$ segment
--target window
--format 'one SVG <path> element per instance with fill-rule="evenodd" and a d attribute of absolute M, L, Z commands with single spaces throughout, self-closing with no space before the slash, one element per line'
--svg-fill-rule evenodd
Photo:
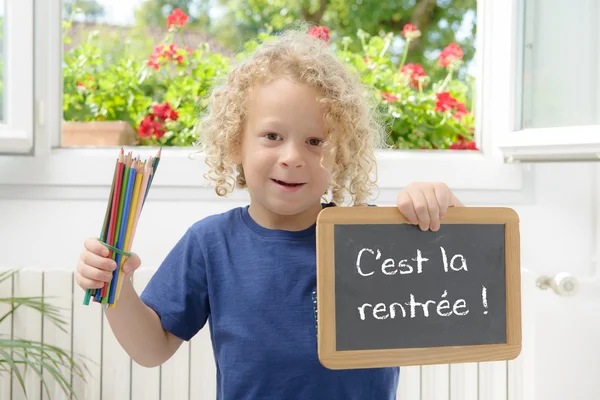
<path fill-rule="evenodd" d="M 143 33 L 136 36 L 124 24 L 142 13 L 134 7 L 152 3 L 139 0 L 123 0 L 117 4 L 108 0 L 86 1 L 88 5 L 99 4 L 104 7 L 104 14 L 93 8 L 85 15 L 75 15 L 64 44 L 62 22 L 66 19 L 65 6 L 73 2 L 36 2 L 34 15 L 32 1 L 9 2 L 6 12 L 8 21 L 17 6 L 24 13 L 19 20 L 32 22 L 35 15 L 36 98 L 28 97 L 30 116 L 22 120 L 35 125 L 35 149 L 42 148 L 34 158 L 0 157 L 0 169 L 9 168 L 18 172 L 10 176 L 0 174 L 0 184 L 45 185 L 44 194 L 66 196 L 70 193 L 77 196 L 79 192 L 70 190 L 74 184 L 100 188 L 107 185 L 117 146 L 100 144 L 85 148 L 65 141 L 65 131 L 77 132 L 77 126 L 65 129 L 65 114 L 77 115 L 77 96 L 96 95 L 97 75 L 93 69 L 79 68 L 65 69 L 63 64 L 75 43 L 85 43 L 81 36 L 76 36 L 82 26 L 88 33 L 100 28 L 97 40 L 105 43 L 104 49 L 124 53 L 136 48 L 142 64 L 150 61 L 154 45 L 163 38 L 165 21 L 162 13 L 162 34 L 149 35 Z M 412 181 L 445 181 L 455 190 L 464 191 L 466 201 L 495 198 L 497 194 L 506 194 L 502 201 L 514 201 L 512 195 L 519 192 L 524 183 L 523 167 L 505 163 L 495 140 L 514 129 L 511 121 L 515 95 L 515 74 L 508 74 L 516 57 L 515 42 L 506 41 L 507 34 L 517 29 L 518 21 L 513 15 L 518 0 L 501 1 L 473 0 L 477 10 L 469 11 L 467 21 L 458 24 L 459 38 L 477 30 L 474 47 L 477 51 L 468 68 L 476 75 L 474 94 L 468 110 L 476 112 L 474 133 L 478 151 L 416 150 L 379 152 L 379 181 L 383 198 Z M 154 187 L 168 189 L 161 198 L 171 198 L 179 188 L 197 187 L 204 165 L 188 160 L 189 147 L 164 147 L 160 173 Z M 234 26 L 218 10 L 197 8 L 188 10 L 200 26 L 207 12 L 223 25 Z M 8 29 L 7 48 L 24 49 L 23 41 L 13 38 L 28 37 L 23 33 L 15 35 Z M 379 16 L 384 3 L 390 5 L 390 13 L 396 6 L 394 1 L 378 2 L 367 0 L 382 7 L 372 9 Z M 219 44 L 221 37 L 211 39 L 211 48 L 226 52 Z M 457 23 L 437 24 L 442 31 L 457 28 Z M 115 33 L 129 32 L 125 40 L 113 39 Z M 114 17 L 119 20 L 116 27 L 107 27 L 107 21 Z M 126 136 L 133 133 L 123 131 L 123 127 L 116 126 L 117 135 Z M 402 44 L 390 43 L 401 58 Z M 460 2 L 437 1 L 441 6 L 448 7 Z M 124 66 L 116 71 L 125 74 L 133 69 Z M 448 41 L 443 39 L 436 48 L 441 51 Z M 440 52 L 427 53 L 436 62 Z M 27 68 L 17 68 L 16 73 L 25 75 Z M 102 46 L 87 48 L 91 55 Z M 141 107 L 148 111 L 152 110 L 150 102 Z M 153 13 L 146 11 L 146 18 L 152 21 Z M 33 118 L 32 103 L 36 105 L 36 119 Z M 44 170 L 43 176 L 27 172 Z M 191 46 L 190 37 L 184 36 L 185 43 Z M 224 29 L 222 34 L 233 34 L 232 30 Z M 156 82 L 149 80 L 147 85 L 156 87 Z M 115 81 L 122 85 L 125 75 Z M 285 24 L 287 17 L 277 12 Z M 15 121 L 14 113 L 8 111 L 8 115 Z M 135 152 L 155 151 L 141 148 Z M 23 32 L 28 24 L 19 24 Z M 20 52 L 18 62 L 25 63 Z M 7 62 L 14 58 L 7 52 Z M 31 85 L 33 79 L 21 81 Z M 237 4 L 244 7 L 246 3 L 240 0 Z M 56 187 L 55 191 L 45 190 L 49 187 Z M 131 113 L 132 108 L 120 107 Z M 408 61 L 415 61 L 409 53 Z M 435 39 L 443 36 L 432 34 Z M 478 193 L 488 191 L 481 197 Z M 25 65 L 34 65 L 31 60 Z M 134 137 L 139 134 L 133 129 Z M 34 132 L 30 125 L 28 132 Z"/>
<path fill-rule="evenodd" d="M 508 160 L 540 161 L 559 160 L 597 160 L 600 152 L 600 48 L 598 44 L 600 37 L 600 28 L 597 23 L 600 13 L 600 3 L 593 0 L 580 1 L 568 6 L 561 0 L 523 0 L 519 12 L 521 31 L 515 49 L 520 56 L 517 72 L 517 82 L 520 88 L 515 105 L 515 125 L 502 139 L 500 144 Z"/>
<path fill-rule="evenodd" d="M 0 153 L 31 153 L 33 149 L 33 0 L 12 1 L 0 0 L 0 149 Z"/>
<path fill-rule="evenodd" d="M 266 25 L 277 31 L 293 26 L 296 20 L 306 20 L 327 27 L 328 31 L 316 29 L 349 65 L 360 70 L 364 82 L 377 88 L 392 147 L 403 150 L 438 149 L 474 149 L 474 87 L 476 75 L 475 58 L 477 0 L 466 0 L 459 2 L 427 0 L 425 6 L 416 6 L 412 0 L 368 0 L 356 4 L 351 0 L 339 2 L 323 2 L 316 8 L 301 2 L 292 2 L 283 10 L 266 2 L 249 5 L 247 1 L 213 2 L 198 0 L 162 2 L 132 0 L 116 3 L 105 0 L 63 0 L 63 18 L 66 23 L 65 36 L 69 39 L 64 47 L 63 89 L 64 119 L 61 141 L 63 147 L 104 147 L 139 144 L 144 145 L 189 146 L 194 142 L 195 133 L 193 124 L 198 111 L 206 105 L 204 97 L 210 90 L 215 78 L 225 74 L 238 49 L 264 32 Z M 351 6 L 356 18 L 347 18 L 347 6 Z M 171 25 L 176 27 L 175 32 L 168 32 Z M 183 47 L 194 51 L 190 56 Z M 173 114 L 175 119 L 161 117 Z M 86 124 L 93 121 L 102 121 L 98 124 Z"/>
<path fill-rule="evenodd" d="M 0 122 L 3 122 L 5 113 L 4 109 L 6 101 L 5 98 L 5 92 L 4 87 L 6 78 L 4 73 L 5 55 L 5 50 L 2 50 L 6 47 L 5 38 L 6 37 L 4 20 L 5 18 L 5 0 L 0 0 Z"/>

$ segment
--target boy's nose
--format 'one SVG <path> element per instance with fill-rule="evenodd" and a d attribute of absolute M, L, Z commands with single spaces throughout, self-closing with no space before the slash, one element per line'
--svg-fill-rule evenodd
<path fill-rule="evenodd" d="M 295 146 L 288 146 L 283 152 L 280 158 L 280 163 L 285 167 L 292 168 L 300 167 L 305 164 L 301 153 Z"/>

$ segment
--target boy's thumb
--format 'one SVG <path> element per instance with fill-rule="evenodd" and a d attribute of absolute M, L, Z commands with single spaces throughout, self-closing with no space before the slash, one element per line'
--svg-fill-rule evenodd
<path fill-rule="evenodd" d="M 131 274 L 137 269 L 138 269 L 141 264 L 141 260 L 137 254 L 133 253 L 131 253 L 131 257 L 128 258 L 123 265 L 123 272 L 126 274 Z"/>

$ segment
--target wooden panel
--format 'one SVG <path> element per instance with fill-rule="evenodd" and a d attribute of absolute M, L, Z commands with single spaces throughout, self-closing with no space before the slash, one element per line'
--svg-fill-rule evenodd
<path fill-rule="evenodd" d="M 118 359 L 119 348 L 108 349 L 102 346 L 102 334 L 112 336 L 112 332 L 104 327 L 102 311 L 96 302 L 87 307 L 82 304 L 84 292 L 73 281 L 73 272 L 66 270 L 49 270 L 45 271 L 23 270 L 15 281 L 15 295 L 46 296 L 49 302 L 63 308 L 63 316 L 68 320 L 72 318 L 74 336 L 61 331 L 48 321 L 42 321 L 38 312 L 20 312 L 14 327 L 17 334 L 69 349 L 72 340 L 74 352 L 92 358 L 85 361 L 90 372 L 85 383 L 75 376 L 73 383 L 79 397 L 83 399 L 100 400 L 114 399 L 112 389 L 108 388 L 106 359 L 112 359 L 119 363 L 115 368 L 129 370 L 129 360 Z M 524 358 L 522 354 L 517 360 L 494 362 L 402 367 L 397 394 L 399 399 L 408 400 L 446 399 L 451 400 L 522 400 L 523 370 Z M 184 343 L 177 353 L 162 367 L 148 369 L 135 364 L 131 365 L 131 379 L 127 385 L 123 399 L 130 399 L 129 393 L 131 389 L 131 400 L 188 399 L 216 399 L 216 373 L 208 325 L 191 340 L 190 344 Z M 0 374 L 0 398 L 13 400 L 23 398 L 21 389 L 9 374 Z M 155 271 L 151 269 L 141 269 L 135 273 L 134 286 L 139 294 Z M 41 390 L 40 381 L 29 373 L 28 384 L 35 393 L 28 398 L 49 400 Z M 48 379 L 52 400 L 67 399 L 52 379 Z M 0 285 L 0 297 L 10 297 L 13 292 L 13 281 L 9 279 Z M 0 334 L 11 336 L 11 322 L 9 318 L 0 325 Z M 101 393 L 100 355 L 103 350 L 105 359 L 103 371 L 105 390 Z M 7 309 L 8 305 L 0 305 L 0 311 Z M 15 389 L 15 394 L 11 396 L 11 383 Z"/>
<path fill-rule="evenodd" d="M 523 391 L 524 385 L 523 357 L 521 354 L 517 359 L 508 361 L 507 382 L 507 389 L 508 391 L 506 399 L 509 400 L 525 400 L 531 398 L 526 396 Z"/>
<path fill-rule="evenodd" d="M 1 371 L 0 374 L 0 399 L 11 399 L 11 388 L 12 376 L 10 372 Z M 13 278 L 11 277 L 0 283 L 0 298 L 9 298 L 13 296 Z M 0 325 L 0 338 L 9 339 L 12 337 L 12 317 L 7 317 Z M 0 317 L 5 315 L 11 308 L 9 304 L 0 304 Z M 8 270 L 2 270 L 1 273 Z"/>
<path fill-rule="evenodd" d="M 428 366 L 423 366 L 421 370 L 421 400 L 449 400 L 449 365 L 430 365 Z"/>
<path fill-rule="evenodd" d="M 160 383 L 161 367 L 145 368 L 132 361 L 131 392 L 132 400 L 160 400 Z M 154 272 L 154 270 L 147 268 L 141 268 L 134 273 L 133 280 L 134 288 L 139 295 L 147 284 Z"/>
<path fill-rule="evenodd" d="M 318 334 L 318 354 L 322 363 L 332 369 L 384 367 L 401 365 L 406 366 L 505 360 L 514 359 L 521 351 L 521 285 L 519 224 L 518 215 L 511 208 L 487 207 L 470 207 L 450 208 L 442 224 L 477 224 L 500 223 L 505 225 L 505 235 L 507 343 L 503 344 L 422 348 L 412 348 L 369 350 L 336 351 L 335 292 L 335 265 L 334 251 L 334 225 L 339 224 L 396 224 L 408 222 L 396 207 L 336 207 L 324 209 L 319 215 L 317 221 L 317 281 L 318 305 L 320 322 Z"/>
<path fill-rule="evenodd" d="M 130 394 L 131 372 L 131 359 L 119 343 L 113 333 L 109 323 L 103 314 L 102 343 L 102 376 L 101 380 L 102 386 L 102 399 L 128 399 Z M 96 303 L 90 303 L 90 307 L 95 307 L 99 309 L 100 305 Z"/>
<path fill-rule="evenodd" d="M 456 364 L 450 365 L 450 400 L 478 400 L 478 363 L 465 363 L 463 364 Z"/>
<path fill-rule="evenodd" d="M 44 293 L 45 301 L 61 309 L 61 317 L 67 322 L 66 332 L 61 330 L 53 323 L 44 318 L 43 323 L 43 342 L 66 350 L 71 354 L 72 345 L 71 340 L 71 331 L 73 291 L 73 272 L 69 270 L 52 270 L 44 272 Z M 44 379 L 46 380 L 50 396 L 49 398 L 45 390 L 42 391 L 42 400 L 51 400 L 68 399 L 64 393 L 48 371 L 44 371 Z M 60 369 L 63 374 L 70 375 L 70 368 L 65 367 Z M 72 379 L 69 379 L 69 383 L 72 384 Z"/>
<path fill-rule="evenodd" d="M 214 359 L 214 354 L 211 342 L 209 326 L 208 322 L 202 330 L 191 340 L 190 347 L 190 353 L 191 357 L 190 364 L 190 375 L 192 378 L 190 382 L 190 399 L 216 399 L 216 367 Z"/>
<path fill-rule="evenodd" d="M 189 399 L 189 388 L 190 368 L 189 370 L 190 361 L 189 342 L 184 341 L 173 357 L 163 364 L 161 368 L 161 399 L 179 399 L 184 400 Z M 196 374 L 193 379 L 197 379 Z M 199 370 L 198 374 L 202 373 Z"/>
<path fill-rule="evenodd" d="M 88 400 L 101 400 L 101 366 L 103 322 L 104 315 L 101 307 L 98 303 L 92 302 L 86 307 L 83 302 L 85 292 L 79 286 L 75 285 L 74 290 L 73 315 L 73 348 L 74 356 L 82 356 L 86 357 L 85 362 L 89 371 L 84 382 L 80 377 L 73 376 L 73 384 L 76 395 L 80 398 Z"/>
<path fill-rule="evenodd" d="M 37 310 L 27 307 L 21 306 L 14 312 L 13 327 L 13 335 L 15 339 L 22 339 L 41 342 L 42 338 L 42 314 Z M 14 297 L 29 297 L 42 295 L 42 287 L 43 275 L 42 271 L 29 269 L 21 269 L 14 277 Z M 20 369 L 25 382 L 26 395 L 17 379 L 13 374 L 13 388 L 11 400 L 39 399 L 41 396 L 41 379 L 32 369 L 28 368 L 26 372 L 21 365 Z"/>
<path fill-rule="evenodd" d="M 485 362 L 479 363 L 479 400 L 507 400 L 507 361 L 498 361 L 496 362 Z"/>
<path fill-rule="evenodd" d="M 400 367 L 400 376 L 397 394 L 397 399 L 410 400 L 421 400 L 421 367 L 419 366 Z"/>

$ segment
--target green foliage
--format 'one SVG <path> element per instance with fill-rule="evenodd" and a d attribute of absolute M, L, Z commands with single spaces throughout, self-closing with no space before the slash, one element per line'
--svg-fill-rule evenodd
<path fill-rule="evenodd" d="M 199 113 L 206 108 L 208 95 L 216 80 L 229 72 L 231 60 L 220 54 L 211 52 L 207 45 L 192 49 L 178 47 L 172 40 L 181 32 L 181 25 L 168 31 L 163 42 L 157 45 L 150 54 L 143 58 L 126 52 L 119 58 L 107 56 L 106 51 L 95 45 L 96 35 L 91 35 L 88 41 L 71 50 L 65 57 L 64 74 L 64 118 L 71 121 L 122 120 L 129 122 L 138 132 L 141 145 L 190 146 L 197 140 L 196 124 Z M 355 35 L 342 37 L 332 32 L 330 45 L 344 63 L 359 74 L 363 83 L 372 88 L 374 95 L 381 99 L 378 108 L 386 124 L 390 146 L 397 149 L 475 149 L 473 138 L 474 118 L 472 112 L 472 78 L 458 80 L 457 73 L 464 64 L 464 55 L 461 48 L 455 44 L 439 50 L 441 54 L 432 67 L 426 68 L 414 62 L 411 43 L 419 38 L 422 33 L 413 26 L 411 32 L 403 31 L 406 44 L 401 55 L 391 52 L 395 36 L 391 33 L 383 35 L 371 35 L 359 28 Z M 268 29 L 243 44 L 243 53 L 253 51 L 260 42 L 274 38 L 274 32 Z"/>
<path fill-rule="evenodd" d="M 145 0 L 135 12 L 136 23 L 140 25 L 157 26 L 166 26 L 165 18 L 176 9 L 180 9 L 189 16 L 188 25 L 197 28 L 207 29 L 210 23 L 209 10 L 210 12 L 210 1 L 176 0 Z"/>
<path fill-rule="evenodd" d="M 164 136 L 160 138 L 153 137 L 141 139 L 142 144 L 149 145 L 180 146 L 191 146 L 197 139 L 195 128 L 199 113 L 206 108 L 210 89 L 214 85 L 215 80 L 226 74 L 229 68 L 229 60 L 220 54 L 210 52 L 207 46 L 188 51 L 179 49 L 178 53 L 181 57 L 181 62 L 166 62 L 160 65 L 159 69 L 147 71 L 154 79 L 152 98 L 154 104 L 167 103 L 178 113 L 178 117 L 175 121 L 171 120 L 166 123 L 167 130 Z M 152 112 L 148 107 L 145 108 L 145 117 Z M 165 43 L 163 46 L 168 47 Z"/>
<path fill-rule="evenodd" d="M 224 45 L 236 48 L 243 42 L 270 27 L 276 32 L 286 28 L 298 21 L 327 26 L 340 38 L 346 36 L 354 36 L 359 29 L 374 35 L 392 33 L 398 42 L 390 48 L 391 55 L 403 52 L 401 30 L 408 23 L 418 26 L 423 35 L 411 43 L 412 60 L 421 64 L 430 71 L 435 63 L 436 53 L 447 44 L 452 42 L 459 43 L 465 54 L 465 62 L 472 60 L 475 52 L 476 18 L 477 0 L 337 0 L 226 0 L 219 1 L 227 9 L 227 13 L 218 20 L 211 23 L 212 31 L 216 37 L 221 38 Z M 362 50 L 357 42 L 349 48 L 354 51 Z M 202 4 L 207 1 L 195 0 L 187 0 L 192 4 Z M 442 79 L 441 75 L 434 75 L 434 79 Z"/>
<path fill-rule="evenodd" d="M 151 103 L 150 95 L 154 83 L 145 73 L 143 61 L 132 57 L 125 57 L 115 60 L 105 56 L 102 49 L 95 44 L 98 34 L 91 34 L 86 42 L 81 44 L 65 54 L 63 68 L 63 107 L 64 119 L 68 121 L 126 121 L 133 126 L 137 125 L 140 117 Z"/>
<path fill-rule="evenodd" d="M 127 42 L 111 48 L 103 44 L 101 35 L 96 31 L 90 32 L 88 39 L 65 54 L 63 68 L 63 118 L 67 121 L 126 121 L 140 134 L 139 143 L 143 145 L 191 146 L 197 138 L 194 128 L 200 110 L 206 107 L 207 95 L 215 79 L 226 73 L 229 60 L 220 54 L 211 52 L 205 45 L 195 49 L 180 48 L 172 44 L 176 30 L 168 32 L 163 42 L 155 46 L 150 53 L 140 53 L 140 47 Z M 143 123 L 144 119 L 153 115 L 153 107 L 168 103 L 177 112 L 178 118 L 161 121 L 161 128 L 154 134 Z M 65 29 L 70 28 L 70 22 L 64 22 Z M 65 34 L 65 41 L 70 40 Z"/>
<path fill-rule="evenodd" d="M 190 24 L 208 31 L 218 40 L 221 45 L 232 50 L 237 50 L 247 41 L 255 37 L 261 32 L 272 29 L 276 32 L 289 27 L 298 22 L 306 22 L 317 25 L 327 26 L 340 38 L 346 36 L 354 36 L 359 28 L 375 36 L 389 32 L 394 34 L 398 42 L 388 50 L 395 55 L 403 52 L 401 30 L 408 23 L 418 26 L 422 33 L 420 38 L 412 41 L 411 46 L 412 59 L 431 71 L 434 79 L 442 79 L 444 75 L 433 70 L 438 51 L 447 44 L 453 42 L 458 43 L 464 51 L 464 59 L 466 63 L 473 59 L 475 51 L 476 19 L 477 0 L 271 0 L 145 0 L 140 7 L 137 22 L 158 25 L 164 24 L 164 17 L 174 9 L 179 8 L 190 15 Z M 354 51 L 362 50 L 357 42 L 349 48 Z M 211 7 L 217 11 L 211 19 Z M 457 73 L 465 75 L 464 68 Z"/>
<path fill-rule="evenodd" d="M 474 118 L 472 113 L 467 113 L 463 116 L 454 108 L 443 112 L 438 110 L 438 93 L 448 92 L 457 103 L 462 103 L 467 111 L 472 108 L 472 98 L 470 90 L 471 77 L 466 83 L 452 78 L 462 62 L 458 60 L 444 68 L 437 66 L 435 72 L 445 75 L 444 80 L 431 82 L 430 73 L 426 73 L 415 87 L 410 85 L 412 76 L 409 71 L 401 72 L 407 60 L 414 64 L 408 56 L 408 49 L 399 63 L 395 62 L 388 51 L 394 36 L 389 34 L 383 37 L 370 35 L 360 29 L 356 35 L 363 51 L 355 52 L 349 50 L 351 42 L 357 39 L 345 37 L 338 55 L 349 66 L 360 74 L 362 82 L 372 87 L 376 95 L 381 95 L 382 99 L 379 105 L 379 111 L 384 118 L 389 135 L 388 143 L 395 149 L 446 149 L 459 144 L 471 142 L 473 138 Z"/>

